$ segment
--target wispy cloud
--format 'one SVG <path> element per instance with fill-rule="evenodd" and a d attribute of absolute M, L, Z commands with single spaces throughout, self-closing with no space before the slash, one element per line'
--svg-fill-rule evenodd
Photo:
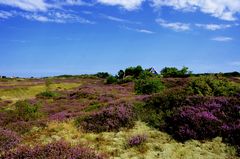
<path fill-rule="evenodd" d="M 204 29 L 213 31 L 225 29 L 232 27 L 232 25 L 228 24 L 196 24 L 194 25 L 200 28 L 203 28 Z"/>
<path fill-rule="evenodd" d="M 26 11 L 47 11 L 50 6 L 51 5 L 47 4 L 44 0 L 0 0 L 0 4 L 18 8 Z"/>
<path fill-rule="evenodd" d="M 70 5 L 90 5 L 90 3 L 87 3 L 81 0 L 57 0 L 53 1 L 53 0 L 48 1 L 44 0 L 0 0 L 0 5 L 6 5 L 11 7 L 20 9 L 21 10 L 7 11 L 0 11 L 0 18 L 2 18 L 6 19 L 12 17 L 19 16 L 29 20 L 32 20 L 42 22 L 46 22 L 65 23 L 69 23 L 67 22 L 75 23 L 94 24 L 95 22 L 86 19 L 79 16 L 79 15 L 71 13 L 71 11 L 67 11 L 60 8 L 63 6 Z"/>
<path fill-rule="evenodd" d="M 128 30 L 137 32 L 147 34 L 155 34 L 155 32 L 147 29 L 144 29 L 132 28 L 125 26 L 124 26 L 119 27 L 127 30 Z"/>
<path fill-rule="evenodd" d="M 11 12 L 4 11 L 0 11 L 0 20 L 2 18 L 3 19 L 7 19 L 13 16 Z"/>
<path fill-rule="evenodd" d="M 125 9 L 131 11 L 139 8 L 145 0 L 98 0 L 96 1 L 102 4 L 114 6 L 120 6 Z"/>
<path fill-rule="evenodd" d="M 238 20 L 237 19 L 236 15 L 239 13 L 240 13 L 240 1 L 238 0 L 150 0 L 152 1 L 152 5 L 157 8 L 165 6 L 171 7 L 175 9 L 175 10 L 194 11 L 200 11 L 204 13 L 209 14 L 214 17 L 225 20 L 230 21 Z"/>
<path fill-rule="evenodd" d="M 123 23 L 136 24 L 140 24 L 140 22 L 137 22 L 126 19 L 121 18 L 113 16 L 102 14 L 100 14 L 100 18 L 101 17 L 105 19 L 117 22 Z"/>
<path fill-rule="evenodd" d="M 171 29 L 175 31 L 185 31 L 190 30 L 190 24 L 186 23 L 176 22 L 168 22 L 165 20 L 158 18 L 160 19 L 156 19 L 156 22 L 161 26 L 165 28 L 167 28 Z"/>
<path fill-rule="evenodd" d="M 215 37 L 210 40 L 221 42 L 228 42 L 233 40 L 234 39 L 230 37 L 220 36 L 219 37 Z"/>

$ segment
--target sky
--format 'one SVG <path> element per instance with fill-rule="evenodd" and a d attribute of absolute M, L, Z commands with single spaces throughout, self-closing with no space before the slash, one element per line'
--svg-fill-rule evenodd
<path fill-rule="evenodd" d="M 212 72 L 221 72 L 240 71 L 240 0 L 0 0 L 0 75 L 13 76 L 29 77 L 33 76 L 37 77 L 58 75 L 65 74 L 90 74 L 98 72 L 109 72 L 115 75 L 118 70 L 131 66 L 141 65 L 145 68 L 153 67 L 159 72 L 164 66 L 180 68 L 186 66 L 195 73 Z"/>

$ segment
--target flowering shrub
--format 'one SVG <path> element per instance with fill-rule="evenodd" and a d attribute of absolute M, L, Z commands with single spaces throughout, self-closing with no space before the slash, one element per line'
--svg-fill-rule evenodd
<path fill-rule="evenodd" d="M 104 108 L 101 110 L 83 118 L 83 119 L 77 121 L 81 121 L 77 124 L 79 124 L 87 131 L 99 132 L 108 131 L 116 131 L 120 129 L 122 127 L 129 127 L 133 125 L 133 114 L 132 107 L 123 103 L 122 103 L 119 105 L 111 106 Z"/>
<path fill-rule="evenodd" d="M 62 141 L 58 141 L 60 142 L 57 142 L 49 144 L 42 146 L 38 146 L 33 148 L 25 147 L 20 147 L 16 150 L 8 152 L 1 157 L 3 159 L 13 159 L 28 158 L 47 159 L 101 159 L 104 157 L 100 157 L 102 156 L 96 154 L 95 152 L 88 148 L 85 148 L 81 146 L 72 147 L 71 145 Z"/>
<path fill-rule="evenodd" d="M 230 132 L 235 132 L 237 125 L 231 126 L 234 122 L 238 121 L 240 116 L 239 111 L 240 113 L 240 107 L 235 104 L 239 103 L 233 101 L 237 99 L 231 98 L 219 97 L 217 98 L 210 98 L 204 103 L 198 105 L 192 106 L 186 106 L 179 108 L 175 112 L 171 117 L 167 118 L 166 122 L 167 126 L 166 127 L 168 132 L 173 135 L 176 139 L 180 140 L 197 139 L 210 139 L 217 136 L 225 136 L 226 140 L 237 140 L 238 137 L 232 134 L 236 134 Z M 231 137 L 227 136 L 231 134 Z"/>
<path fill-rule="evenodd" d="M 147 140 L 147 136 L 144 134 L 145 135 L 140 135 L 132 136 L 130 139 L 129 137 L 128 144 L 130 147 L 137 146 L 141 145 L 142 144 Z"/>
<path fill-rule="evenodd" d="M 1 128 L 0 129 L 0 155 L 1 153 L 1 152 L 10 150 L 11 149 L 15 147 L 20 141 L 20 139 L 16 133 L 9 130 L 5 130 Z"/>

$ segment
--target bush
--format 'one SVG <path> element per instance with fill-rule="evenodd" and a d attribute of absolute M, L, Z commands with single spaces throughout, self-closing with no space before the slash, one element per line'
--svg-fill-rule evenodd
<path fill-rule="evenodd" d="M 172 67 L 166 67 L 162 69 L 161 72 L 160 72 L 163 77 L 186 77 L 190 76 L 191 72 L 190 70 L 189 72 L 187 67 L 184 67 L 180 70 L 176 69 L 178 68 Z"/>
<path fill-rule="evenodd" d="M 155 78 L 148 78 L 146 79 L 140 79 L 135 81 L 135 86 L 134 88 L 136 93 L 139 94 L 148 94 L 157 93 L 163 90 L 164 88 L 164 86 L 160 80 L 161 79 Z"/>
<path fill-rule="evenodd" d="M 110 74 L 106 72 L 98 72 L 96 75 L 97 77 L 105 79 L 106 78 L 110 76 Z"/>
<path fill-rule="evenodd" d="M 116 77 L 112 76 L 109 76 L 106 80 L 106 84 L 112 84 L 117 82 L 118 81 Z"/>
<path fill-rule="evenodd" d="M 122 127 L 129 127 L 133 126 L 133 114 L 132 107 L 123 103 L 119 104 L 121 105 L 111 106 L 104 108 L 98 112 L 96 112 L 88 116 L 84 117 L 79 117 L 77 120 L 77 124 L 78 126 L 82 126 L 86 131 L 95 132 L 113 131 L 117 131 Z"/>
<path fill-rule="evenodd" d="M 35 104 L 31 104 L 31 103 L 25 100 L 26 101 L 18 101 L 15 105 L 15 110 L 17 117 L 26 121 L 33 120 L 34 120 L 41 116 L 41 115 L 40 111 L 39 113 L 40 105 L 39 103 Z"/>
<path fill-rule="evenodd" d="M 196 78 L 192 79 L 187 88 L 187 90 L 190 94 L 206 96 L 231 96 L 235 95 L 240 92 L 240 87 L 227 80 L 224 78 L 220 78 L 213 76 L 203 76 Z"/>
<path fill-rule="evenodd" d="M 9 130 L 5 130 L 1 128 L 0 129 L 0 155 L 1 153 L 2 152 L 7 151 L 15 147 L 20 141 L 20 139 L 16 133 Z M 1 159 L 1 155 L 0 157 Z"/>
<path fill-rule="evenodd" d="M 158 94 L 155 94 L 146 100 L 145 104 L 135 104 L 135 111 L 138 117 L 141 121 L 145 122 L 150 126 L 156 128 L 161 129 L 164 127 L 165 123 L 165 118 L 166 118 L 172 115 L 174 110 L 179 107 L 185 105 L 186 101 L 187 98 L 185 92 L 180 89 L 174 89 L 170 90 L 166 90 Z"/>
<path fill-rule="evenodd" d="M 60 95 L 58 93 L 50 91 L 46 91 L 41 93 L 40 93 L 35 96 L 38 98 L 48 98 L 46 99 L 58 97 Z"/>
<path fill-rule="evenodd" d="M 128 76 L 124 78 L 119 80 L 118 83 L 119 84 L 128 83 L 133 81 L 135 79 L 131 76 Z"/>
<path fill-rule="evenodd" d="M 144 72 L 143 68 L 140 66 L 136 66 L 138 67 L 130 67 L 125 69 L 125 77 L 128 76 L 134 76 L 132 77 L 137 78 L 142 74 L 140 73 Z"/>
<path fill-rule="evenodd" d="M 142 145 L 147 139 L 147 137 L 144 133 L 144 135 L 138 135 L 132 136 L 132 137 L 128 139 L 128 145 L 131 147 Z"/>
<path fill-rule="evenodd" d="M 33 148 L 25 147 L 20 147 L 17 149 L 13 151 L 7 152 L 0 158 L 5 159 L 14 159 L 27 158 L 46 159 L 93 159 L 102 159 L 104 158 L 99 155 L 98 155 L 92 150 L 88 148 L 85 148 L 81 146 L 77 146 L 73 147 L 69 144 L 62 141 L 57 141 L 59 142 L 52 143 L 42 146 L 38 146 Z"/>

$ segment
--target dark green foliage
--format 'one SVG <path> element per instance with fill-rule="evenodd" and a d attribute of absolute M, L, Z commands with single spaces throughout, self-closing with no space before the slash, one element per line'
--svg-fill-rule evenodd
<path fill-rule="evenodd" d="M 138 78 L 143 71 L 144 71 L 142 67 L 140 66 L 136 66 L 138 67 L 130 67 L 125 70 L 125 77 L 128 76 L 133 76 L 134 78 Z"/>
<path fill-rule="evenodd" d="M 144 79 L 139 79 L 135 81 L 135 88 L 134 88 L 136 93 L 139 94 L 151 94 L 161 92 L 164 88 L 164 86 L 159 78 L 148 78 Z"/>
<path fill-rule="evenodd" d="M 126 83 L 134 81 L 134 78 L 132 76 L 128 76 L 124 78 L 117 81 L 119 82 L 116 83 L 121 84 Z"/>
<path fill-rule="evenodd" d="M 40 106 L 40 104 L 39 103 L 35 104 L 31 104 L 31 103 L 25 100 L 26 101 L 18 101 L 15 105 L 15 112 L 17 117 L 24 120 L 25 121 L 34 120 L 40 117 L 41 115 L 40 110 L 39 112 Z"/>
<path fill-rule="evenodd" d="M 118 79 L 123 79 L 124 77 L 125 72 L 122 70 L 121 69 L 118 73 Z"/>
<path fill-rule="evenodd" d="M 110 76 L 110 74 L 106 72 L 99 72 L 95 75 L 100 78 L 104 78 L 104 79 Z"/>
<path fill-rule="evenodd" d="M 180 70 L 176 69 L 178 68 L 172 67 L 166 67 L 162 69 L 161 72 L 160 72 L 163 77 L 187 77 L 191 74 L 190 70 L 189 72 L 187 67 L 184 67 Z"/>
<path fill-rule="evenodd" d="M 200 76 L 200 77 L 192 79 L 187 88 L 188 93 L 195 95 L 210 96 L 230 96 L 235 95 L 240 91 L 240 87 L 224 78 L 222 78 L 214 76 Z"/>
<path fill-rule="evenodd" d="M 37 98 L 48 98 L 46 99 L 58 97 L 60 95 L 58 93 L 51 91 L 44 91 L 46 92 L 42 92 L 36 95 Z"/>
<path fill-rule="evenodd" d="M 118 80 L 117 78 L 113 76 L 109 76 L 106 80 L 106 84 L 113 84 L 119 81 Z"/>
<path fill-rule="evenodd" d="M 147 123 L 149 125 L 156 128 L 162 128 L 165 124 L 165 119 L 173 114 L 173 111 L 178 107 L 185 105 L 187 99 L 185 92 L 180 89 L 174 89 L 170 90 L 166 90 L 158 94 L 156 94 L 152 96 L 143 104 L 136 104 L 134 108 L 137 113 L 138 118 L 143 121 Z"/>

